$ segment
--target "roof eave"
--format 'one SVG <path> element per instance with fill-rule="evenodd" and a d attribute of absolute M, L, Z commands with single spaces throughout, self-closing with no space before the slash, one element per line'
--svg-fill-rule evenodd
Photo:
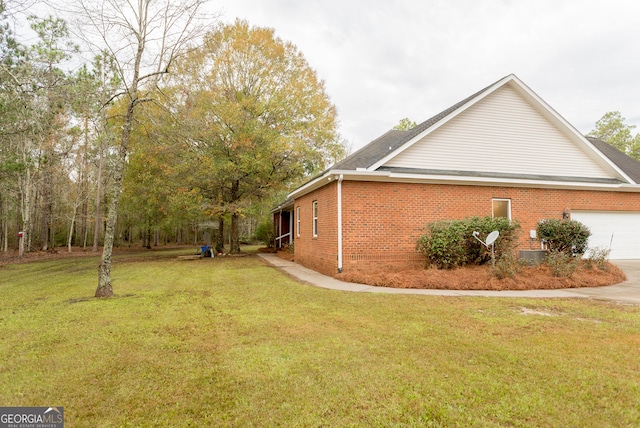
<path fill-rule="evenodd" d="M 341 176 L 347 181 L 369 181 L 415 183 L 432 184 L 445 184 L 479 186 L 522 187 L 553 189 L 633 192 L 640 193 L 640 185 L 624 183 L 595 183 L 575 181 L 560 181 L 505 178 L 430 174 L 403 173 L 390 171 L 364 171 L 342 170 L 329 170 L 322 176 L 291 192 L 288 197 L 296 199 L 336 180 Z"/>

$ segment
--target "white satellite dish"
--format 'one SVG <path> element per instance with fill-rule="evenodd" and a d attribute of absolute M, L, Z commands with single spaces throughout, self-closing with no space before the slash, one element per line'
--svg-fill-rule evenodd
<path fill-rule="evenodd" d="M 497 230 L 492 232 L 487 236 L 486 240 L 486 244 L 485 244 L 487 247 L 491 245 L 495 242 L 499 235 L 499 230 L 498 232 Z"/>
<path fill-rule="evenodd" d="M 477 231 L 472 232 L 472 236 L 481 243 L 488 249 L 491 245 L 491 253 L 492 265 L 496 266 L 495 265 L 495 251 L 494 253 L 495 248 L 493 244 L 499 236 L 499 231 L 496 230 L 490 233 L 487 237 L 484 243 L 479 237 L 480 233 Z"/>
<path fill-rule="evenodd" d="M 499 235 L 499 231 L 497 231 L 497 230 L 492 232 L 487 236 L 486 241 L 487 242 L 483 241 L 479 238 L 480 234 L 479 232 L 475 231 L 472 234 L 472 236 L 486 247 L 488 248 L 495 242 Z"/>

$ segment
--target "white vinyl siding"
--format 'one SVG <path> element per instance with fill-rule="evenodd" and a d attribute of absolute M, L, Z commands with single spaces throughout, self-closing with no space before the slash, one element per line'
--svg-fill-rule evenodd
<path fill-rule="evenodd" d="M 509 174 L 518 174 L 575 177 L 612 178 L 611 174 L 607 172 L 534 108 L 512 87 L 505 85 L 486 97 L 387 162 L 384 166 L 439 170 L 493 172 Z"/>

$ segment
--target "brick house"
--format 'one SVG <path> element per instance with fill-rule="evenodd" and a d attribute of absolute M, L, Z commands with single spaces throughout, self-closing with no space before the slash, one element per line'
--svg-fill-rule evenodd
<path fill-rule="evenodd" d="M 517 219 L 523 228 L 520 247 L 527 250 L 530 246 L 529 233 L 541 219 L 570 217 L 588 225 L 592 231 L 590 246 L 611 247 L 611 259 L 640 258 L 640 164 L 602 141 L 583 136 L 514 75 L 509 75 L 408 131 L 391 130 L 290 193 L 288 201 L 273 210 L 278 245 L 294 242 L 295 262 L 326 274 L 383 267 L 404 267 L 421 266 L 425 259 L 414 249 L 425 224 L 437 220 L 493 215 Z"/>

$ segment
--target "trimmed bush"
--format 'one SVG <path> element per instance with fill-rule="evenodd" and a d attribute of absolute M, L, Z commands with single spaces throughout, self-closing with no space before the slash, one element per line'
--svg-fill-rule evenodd
<path fill-rule="evenodd" d="M 442 269 L 450 269 L 471 264 L 481 265 L 491 260 L 491 252 L 473 237 L 472 232 L 478 231 L 482 240 L 491 232 L 497 230 L 501 233 L 495 244 L 496 261 L 500 259 L 502 255 L 512 253 L 517 244 L 520 227 L 517 222 L 510 222 L 507 218 L 474 217 L 461 220 L 447 220 L 432 222 L 425 227 L 426 232 L 418 240 L 417 251 L 426 256 L 429 264 L 433 264 Z"/>
<path fill-rule="evenodd" d="M 460 221 L 451 221 L 443 220 L 431 223 L 427 227 L 428 232 L 420 237 L 417 246 L 417 250 L 426 256 L 429 262 L 435 264 L 438 268 L 445 269 L 450 269 L 467 264 L 467 255 L 465 249 L 466 233 L 467 227 Z"/>
<path fill-rule="evenodd" d="M 571 254 L 582 254 L 586 251 L 588 239 L 591 234 L 590 229 L 579 221 L 573 220 L 545 219 L 539 222 L 537 226 L 537 232 L 539 239 L 544 240 L 550 251 L 556 251 Z"/>

